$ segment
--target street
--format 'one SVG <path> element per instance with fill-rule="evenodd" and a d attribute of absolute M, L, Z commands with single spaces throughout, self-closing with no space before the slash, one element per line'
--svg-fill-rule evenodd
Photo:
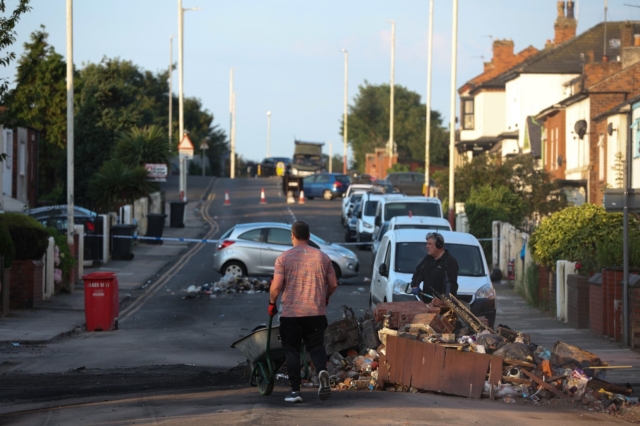
<path fill-rule="evenodd" d="M 509 424 L 538 424 L 546 419 L 570 424 L 596 418 L 582 409 L 564 406 L 547 409 L 530 405 L 510 405 L 429 394 L 410 394 L 382 392 L 348 392 L 337 394 L 322 408 L 313 389 L 304 389 L 305 404 L 289 408 L 282 400 L 288 387 L 280 380 L 272 397 L 262 397 L 247 384 L 245 359 L 229 345 L 266 320 L 267 294 L 220 294 L 215 297 L 185 298 L 187 286 L 216 282 L 221 276 L 212 270 L 213 244 L 191 244 L 189 248 L 167 265 L 155 279 L 140 286 L 121 308 L 119 331 L 99 333 L 80 332 L 46 345 L 0 347 L 0 402 L 0 424 L 63 424 L 163 422 L 167 424 L 237 424 L 241 423 L 264 424 L 326 424 L 328 414 L 337 424 L 418 424 L 429 418 L 448 423 Z M 340 200 L 307 200 L 305 204 L 286 204 L 277 179 L 223 179 L 195 184 L 190 199 L 202 198 L 202 237 L 214 239 L 236 223 L 263 221 L 290 222 L 304 220 L 310 223 L 312 232 L 329 241 L 342 241 L 344 232 L 339 219 Z M 354 249 L 361 262 L 359 277 L 341 281 L 329 307 L 329 323 L 342 317 L 341 304 L 353 308 L 357 316 L 362 316 L 367 306 L 371 263 L 370 252 Z M 265 190 L 267 204 L 259 204 L 261 187 Z M 231 205 L 224 206 L 224 191 L 229 193 Z"/>

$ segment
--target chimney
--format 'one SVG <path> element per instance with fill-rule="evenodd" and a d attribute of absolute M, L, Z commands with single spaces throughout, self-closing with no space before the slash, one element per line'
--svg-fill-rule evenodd
<path fill-rule="evenodd" d="M 503 66 L 510 67 L 514 57 L 514 43 L 512 40 L 508 40 L 495 40 L 493 43 L 493 55 L 492 62 L 495 67 L 502 68 Z"/>
<path fill-rule="evenodd" d="M 557 6 L 558 16 L 554 24 L 555 36 L 553 41 L 555 45 L 561 44 L 576 36 L 577 23 L 574 16 L 574 1 L 569 1 L 566 6 L 567 12 L 565 16 L 565 1 L 558 1 Z"/>

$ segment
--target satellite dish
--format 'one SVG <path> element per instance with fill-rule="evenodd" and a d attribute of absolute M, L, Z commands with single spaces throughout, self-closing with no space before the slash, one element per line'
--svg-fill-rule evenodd
<path fill-rule="evenodd" d="M 607 127 L 607 132 L 609 136 L 612 136 L 613 132 L 617 130 L 613 128 L 613 123 L 609 123 Z"/>
<path fill-rule="evenodd" d="M 557 158 L 557 163 L 558 167 L 562 167 L 563 162 L 563 158 L 560 154 Z"/>
<path fill-rule="evenodd" d="M 575 124 L 574 128 L 575 132 L 582 141 L 583 138 L 587 131 L 587 124 L 586 120 L 582 119 L 583 120 L 578 120 Z"/>

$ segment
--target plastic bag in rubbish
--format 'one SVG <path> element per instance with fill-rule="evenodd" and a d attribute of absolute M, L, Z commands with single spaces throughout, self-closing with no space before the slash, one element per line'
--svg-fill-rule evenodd
<path fill-rule="evenodd" d="M 506 340 L 501 336 L 497 334 L 479 334 L 476 339 L 476 342 L 491 351 L 495 351 L 505 344 L 506 344 Z"/>
<path fill-rule="evenodd" d="M 533 359 L 532 353 L 530 349 L 526 344 L 522 343 L 509 343 L 496 350 L 493 355 L 504 357 L 502 358 L 531 362 Z"/>

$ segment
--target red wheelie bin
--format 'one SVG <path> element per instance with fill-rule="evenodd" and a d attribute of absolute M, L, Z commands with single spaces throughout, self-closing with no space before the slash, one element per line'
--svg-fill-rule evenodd
<path fill-rule="evenodd" d="M 94 272 L 83 276 L 84 284 L 85 314 L 87 331 L 110 331 L 118 329 L 119 302 L 118 281 L 115 272 Z"/>

